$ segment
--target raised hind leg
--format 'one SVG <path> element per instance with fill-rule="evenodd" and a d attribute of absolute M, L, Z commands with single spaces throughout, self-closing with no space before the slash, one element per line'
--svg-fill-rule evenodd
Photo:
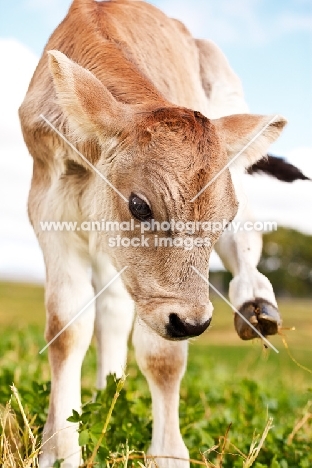
<path fill-rule="evenodd" d="M 246 230 L 247 224 L 244 228 L 244 222 L 250 221 L 246 209 L 241 217 L 235 219 L 235 223 L 240 222 L 239 229 L 235 232 L 226 230 L 222 235 L 215 247 L 218 254 L 224 264 L 225 268 L 233 274 L 233 278 L 230 283 L 229 292 L 229 297 L 231 302 L 240 313 L 264 336 L 276 334 L 281 323 L 281 319 L 277 307 L 277 303 L 271 283 L 263 274 L 258 271 L 257 266 L 260 259 L 262 248 L 262 234 L 254 229 Z M 243 320 L 239 314 L 234 313 L 234 322 L 237 333 L 242 339 L 246 340 L 258 337 L 257 333 Z"/>

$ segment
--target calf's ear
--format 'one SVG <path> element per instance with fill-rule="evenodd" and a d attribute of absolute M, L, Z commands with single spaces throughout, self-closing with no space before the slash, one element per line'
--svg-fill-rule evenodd
<path fill-rule="evenodd" d="M 272 116 L 267 116 L 247 114 L 238 114 L 211 120 L 216 127 L 219 135 L 225 144 L 231 166 L 243 170 L 248 168 L 266 155 L 269 146 L 278 138 L 287 122 L 283 117 L 278 115 Z"/>
<path fill-rule="evenodd" d="M 67 56 L 60 52 L 55 50 L 48 51 L 49 57 L 49 67 L 53 80 L 58 102 L 68 122 L 70 132 L 72 137 L 77 141 L 83 141 L 88 139 L 113 137 L 121 130 L 130 107 L 117 101 L 108 90 L 92 73 L 71 60 Z"/>

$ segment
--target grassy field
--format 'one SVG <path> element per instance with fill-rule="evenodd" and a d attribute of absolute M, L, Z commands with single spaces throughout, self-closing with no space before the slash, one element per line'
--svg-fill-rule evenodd
<path fill-rule="evenodd" d="M 181 430 L 192 458 L 210 467 L 227 468 L 249 467 L 262 468 L 312 468 L 312 374 L 299 365 L 312 369 L 312 300 L 295 300 L 279 301 L 285 328 L 295 327 L 294 331 L 284 331 L 292 358 L 284 346 L 280 335 L 270 340 L 279 351 L 264 350 L 259 341 L 251 342 L 241 342 L 234 331 L 231 309 L 223 302 L 217 299 L 213 301 L 215 309 L 213 324 L 206 334 L 190 343 L 188 370 L 182 383 L 180 412 Z M 32 460 L 31 455 L 40 442 L 40 437 L 47 412 L 49 388 L 49 371 L 46 353 L 39 355 L 39 351 L 44 344 L 43 334 L 44 322 L 43 291 L 41 287 L 18 284 L 0 283 L 0 393 L 1 417 L 15 434 L 18 448 L 13 447 L 11 461 L 2 462 L 3 467 L 36 466 L 36 456 Z M 119 460 L 129 450 L 145 451 L 148 447 L 151 431 L 150 399 L 146 382 L 139 372 L 130 349 L 126 382 L 115 407 L 106 436 L 102 442 L 97 456 L 98 466 L 107 466 L 107 461 L 114 457 Z M 105 391 L 97 393 L 96 401 L 90 402 L 94 393 L 95 369 L 95 346 L 91 345 L 86 357 L 83 368 L 83 413 L 72 417 L 80 423 L 80 439 L 85 459 L 89 457 L 99 437 L 116 389 L 116 384 L 112 377 Z M 10 384 L 16 385 L 28 420 L 34 434 L 35 442 L 31 442 L 29 431 L 14 396 L 11 401 L 13 414 L 8 415 L 5 406 L 11 397 Z M 257 444 L 255 436 L 262 433 L 270 417 L 273 423 L 258 454 L 255 447 L 254 462 L 252 455 L 248 455 L 253 441 Z M 0 449 L 2 455 L 8 452 L 8 439 L 2 431 Z M 135 455 L 131 452 L 129 464 Z M 205 463 L 202 457 L 202 451 L 205 455 Z M 19 451 L 23 460 L 19 459 Z"/>

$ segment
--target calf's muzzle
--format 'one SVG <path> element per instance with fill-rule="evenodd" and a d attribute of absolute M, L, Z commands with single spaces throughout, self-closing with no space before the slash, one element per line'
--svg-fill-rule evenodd
<path fill-rule="evenodd" d="M 209 300 L 205 303 L 195 303 L 187 301 L 168 298 L 163 299 L 159 298 L 154 298 L 143 302 L 137 303 L 137 315 L 142 321 L 159 335 L 168 340 L 182 340 L 197 336 L 203 333 L 209 326 L 211 322 L 213 307 Z"/>

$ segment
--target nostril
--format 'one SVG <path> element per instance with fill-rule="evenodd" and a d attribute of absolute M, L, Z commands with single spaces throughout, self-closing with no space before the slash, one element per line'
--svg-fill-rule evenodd
<path fill-rule="evenodd" d="M 202 324 L 194 325 L 189 324 L 181 320 L 177 314 L 171 313 L 169 316 L 169 322 L 167 325 L 167 331 L 171 338 L 181 339 L 186 338 L 197 336 L 203 333 L 207 329 L 211 322 L 211 318 Z"/>
<path fill-rule="evenodd" d="M 171 330 L 168 330 L 172 337 L 183 337 L 187 336 L 187 325 L 184 323 L 182 321 L 177 314 L 173 313 L 172 312 L 169 316 L 169 324 L 168 328 Z"/>

